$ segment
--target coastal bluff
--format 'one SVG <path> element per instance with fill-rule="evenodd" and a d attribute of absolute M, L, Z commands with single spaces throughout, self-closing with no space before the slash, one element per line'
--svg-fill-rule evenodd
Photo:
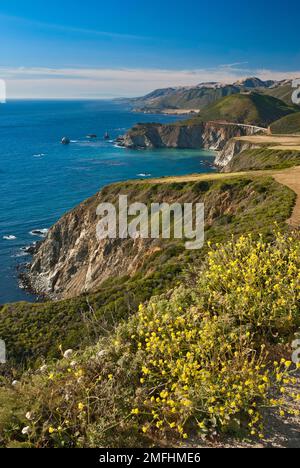
<path fill-rule="evenodd" d="M 188 121 L 174 124 L 138 124 L 117 140 L 118 145 L 129 148 L 136 149 L 159 148 L 199 149 L 207 149 L 222 152 L 233 138 L 253 135 L 267 131 L 266 129 L 256 126 L 213 121 L 215 122 L 209 122 L 189 123 Z M 224 156 L 221 161 L 228 164 L 228 160 Z M 232 151 L 230 150 L 230 157 L 232 157 Z"/>

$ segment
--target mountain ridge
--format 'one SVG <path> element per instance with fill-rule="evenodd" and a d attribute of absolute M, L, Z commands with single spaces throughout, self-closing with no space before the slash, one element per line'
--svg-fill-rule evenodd
<path fill-rule="evenodd" d="M 167 109 L 198 109 L 200 110 L 222 98 L 228 96 L 254 90 L 262 94 L 267 94 L 281 99 L 286 103 L 291 104 L 292 86 L 292 80 L 283 80 L 279 81 L 271 80 L 263 80 L 253 76 L 230 83 L 214 82 L 206 82 L 200 83 L 194 86 L 177 86 L 157 89 L 143 96 L 134 98 L 120 100 L 129 105 L 134 110 L 140 112 L 161 112 Z"/>

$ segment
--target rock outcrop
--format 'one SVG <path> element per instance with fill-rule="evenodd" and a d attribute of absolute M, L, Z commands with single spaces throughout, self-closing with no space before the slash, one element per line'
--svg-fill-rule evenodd
<path fill-rule="evenodd" d="M 128 239 L 124 240 L 114 239 L 97 240 L 96 231 L 98 220 L 96 210 L 99 203 L 107 201 L 103 193 L 99 193 L 80 205 L 64 216 L 50 229 L 45 241 L 40 244 L 35 254 L 29 271 L 27 275 L 31 287 L 36 293 L 45 295 L 52 299 L 68 298 L 86 292 L 94 290 L 107 278 L 122 275 L 131 275 L 139 268 L 147 256 L 151 254 L 155 246 L 147 245 L 147 240 L 135 239 Z"/>
<path fill-rule="evenodd" d="M 112 281 L 119 277 L 133 277 L 136 273 L 141 272 L 145 282 L 149 275 L 176 258 L 176 263 L 180 262 L 180 254 L 185 251 L 184 240 L 179 239 L 146 239 L 136 238 L 99 240 L 96 235 L 98 222 L 97 209 L 99 203 L 111 203 L 117 207 L 120 195 L 128 195 L 128 203 L 139 202 L 149 205 L 149 203 L 205 203 L 205 224 L 207 229 L 224 224 L 224 220 L 240 216 L 246 203 L 248 208 L 256 196 L 255 189 L 249 181 L 240 185 L 212 179 L 198 182 L 160 183 L 130 182 L 109 186 L 62 217 L 49 231 L 45 240 L 38 244 L 25 282 L 35 291 L 52 299 L 68 298 L 99 290 L 105 280 Z"/>
<path fill-rule="evenodd" d="M 221 168 L 223 168 L 226 173 L 226 166 L 228 166 L 232 160 L 237 154 L 241 153 L 246 150 L 260 148 L 260 146 L 246 141 L 240 140 L 236 138 L 233 138 L 226 143 L 222 151 L 219 152 L 215 160 L 215 165 Z"/>

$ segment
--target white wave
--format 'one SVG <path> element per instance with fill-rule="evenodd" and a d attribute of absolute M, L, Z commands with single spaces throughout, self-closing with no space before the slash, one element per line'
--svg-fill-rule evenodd
<path fill-rule="evenodd" d="M 19 258 L 24 257 L 29 255 L 29 253 L 24 251 L 20 251 L 22 252 L 19 252 L 11 256 L 11 258 Z"/>
<path fill-rule="evenodd" d="M 29 234 L 33 236 L 44 237 L 46 237 L 47 233 L 48 233 L 49 229 L 35 229 L 31 231 L 30 232 Z"/>
<path fill-rule="evenodd" d="M 137 174 L 137 176 L 142 177 L 151 177 L 152 174 L 144 173 L 139 173 L 141 174 Z"/>
<path fill-rule="evenodd" d="M 46 156 L 46 154 L 44 153 L 39 153 L 41 154 L 37 154 L 33 155 L 33 157 L 38 158 L 40 158 Z"/>
<path fill-rule="evenodd" d="M 10 241 L 18 239 L 17 238 L 17 237 L 13 235 L 7 235 L 2 237 L 4 238 L 2 239 Z"/>

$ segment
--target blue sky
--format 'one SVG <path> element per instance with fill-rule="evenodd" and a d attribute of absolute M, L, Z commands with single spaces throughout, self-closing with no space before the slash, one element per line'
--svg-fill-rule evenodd
<path fill-rule="evenodd" d="M 0 78 L 7 80 L 8 97 L 105 97 L 142 94 L 158 87 L 195 84 L 201 81 L 211 80 L 232 81 L 237 78 L 255 74 L 264 77 L 300 76 L 300 43 L 298 33 L 299 2 L 290 0 L 285 4 L 279 1 L 249 2 L 236 1 L 166 0 L 112 0 L 108 1 L 84 0 L 65 0 L 46 2 L 39 0 L 7 0 L 0 3 Z"/>

